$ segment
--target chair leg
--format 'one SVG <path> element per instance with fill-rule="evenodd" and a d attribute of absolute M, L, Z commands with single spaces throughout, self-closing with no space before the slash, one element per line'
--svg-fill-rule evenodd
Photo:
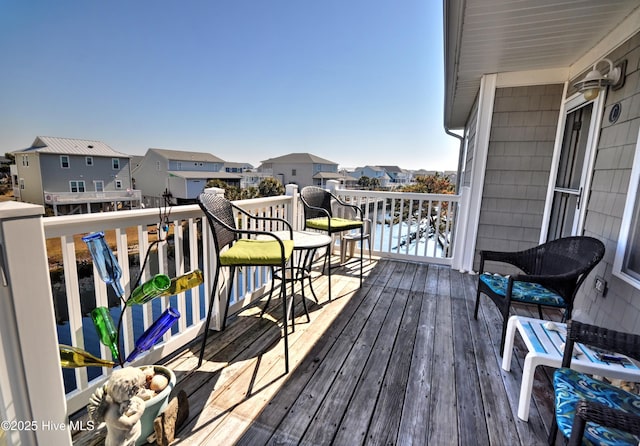
<path fill-rule="evenodd" d="M 539 319 L 544 319 L 542 311 L 542 307 L 541 305 L 537 305 L 539 314 Z"/>
<path fill-rule="evenodd" d="M 478 313 L 480 300 L 480 296 L 481 292 L 480 293 L 479 285 L 478 287 L 476 299 L 474 315 L 474 319 L 478 320 Z"/>
<path fill-rule="evenodd" d="M 363 277 L 363 257 L 364 245 L 363 232 L 363 228 L 361 225 L 360 230 L 360 284 L 360 288 L 362 287 Z"/>
<path fill-rule="evenodd" d="M 556 439 L 558 430 L 557 421 L 555 415 L 555 411 L 552 416 L 552 421 L 549 432 L 548 442 L 549 446 L 554 446 L 556 442 Z M 554 398 L 555 400 L 555 395 Z"/>
<path fill-rule="evenodd" d="M 225 305 L 225 310 L 222 322 L 222 329 L 223 331 L 226 327 L 226 323 L 228 314 L 228 310 L 230 305 L 230 301 L 232 293 L 236 267 L 230 267 L 230 275 L 228 288 L 226 307 Z"/>
<path fill-rule="evenodd" d="M 271 286 L 267 301 L 262 310 L 260 314 L 261 319 L 262 318 L 268 307 L 270 303 L 275 286 L 275 268 L 271 266 L 272 276 Z"/>
<path fill-rule="evenodd" d="M 210 323 L 216 292 L 219 275 L 220 269 L 216 267 L 216 272 L 214 278 L 210 299 L 208 311 L 204 329 L 203 338 L 199 355 L 198 368 L 201 366 L 203 359 L 204 352 L 208 335 Z"/>

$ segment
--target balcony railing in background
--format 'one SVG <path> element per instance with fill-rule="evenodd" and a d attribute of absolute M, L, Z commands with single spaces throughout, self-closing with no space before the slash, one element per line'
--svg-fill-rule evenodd
<path fill-rule="evenodd" d="M 363 210 L 364 216 L 372 221 L 371 230 L 372 251 L 378 256 L 450 265 L 453 259 L 454 227 L 461 197 L 457 195 L 392 192 L 333 189 L 333 193 L 348 203 L 357 205 Z"/>
<path fill-rule="evenodd" d="M 97 192 L 93 191 L 81 192 L 54 192 L 44 191 L 45 204 L 61 204 L 84 203 L 94 203 L 116 201 L 141 201 L 142 197 L 142 192 L 139 190 L 129 190 L 113 191 L 107 191 Z"/>

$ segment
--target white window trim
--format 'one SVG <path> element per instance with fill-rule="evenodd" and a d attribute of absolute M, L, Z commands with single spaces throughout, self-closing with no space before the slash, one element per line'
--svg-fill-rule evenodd
<path fill-rule="evenodd" d="M 94 191 L 97 192 L 104 192 L 104 181 L 102 180 L 95 180 L 93 181 L 94 185 Z M 98 184 L 100 184 L 102 185 L 101 190 L 98 190 Z"/>
<path fill-rule="evenodd" d="M 640 177 L 640 130 L 636 144 L 634 159 L 632 170 L 627 193 L 625 206 L 621 224 L 613 266 L 613 274 L 638 289 L 640 289 L 640 280 L 633 277 L 622 270 L 628 240 L 639 187 Z"/>
<path fill-rule="evenodd" d="M 94 163 L 93 156 L 86 156 L 85 158 L 85 162 L 86 166 L 94 166 Z"/>
<path fill-rule="evenodd" d="M 123 188 L 123 185 L 122 180 L 115 179 L 115 188 L 119 190 Z"/>
<path fill-rule="evenodd" d="M 71 193 L 82 193 L 86 192 L 86 184 L 84 180 L 70 180 L 69 183 L 69 190 Z M 72 183 L 76 183 L 76 185 L 77 191 L 75 192 L 73 190 Z M 80 184 L 82 184 L 82 192 L 80 189 Z"/>
<path fill-rule="evenodd" d="M 19 178 L 19 188 L 20 190 L 24 190 L 25 188 L 25 182 L 24 178 Z"/>
<path fill-rule="evenodd" d="M 60 167 L 63 169 L 70 169 L 70 157 L 67 155 L 60 155 Z M 63 158 L 66 158 L 67 162 L 67 166 L 65 167 L 63 164 Z"/>
<path fill-rule="evenodd" d="M 120 158 L 112 158 L 112 169 L 115 170 L 120 170 Z M 115 163 L 117 162 L 118 167 L 115 167 Z"/>

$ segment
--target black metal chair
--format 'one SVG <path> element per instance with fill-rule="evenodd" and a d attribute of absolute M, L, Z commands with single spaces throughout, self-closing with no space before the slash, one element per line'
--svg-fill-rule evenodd
<path fill-rule="evenodd" d="M 360 239 L 361 243 L 360 256 L 360 287 L 362 286 L 363 264 L 363 214 L 362 210 L 357 206 L 345 202 L 326 190 L 316 186 L 307 186 L 302 189 L 300 195 L 304 209 L 304 229 L 312 229 L 327 232 L 329 236 L 356 229 L 360 229 Z M 352 219 L 341 218 L 333 216 L 332 203 L 338 208 L 343 207 L 353 211 L 356 218 Z M 329 268 L 331 268 L 330 253 L 329 254 Z"/>
<path fill-rule="evenodd" d="M 555 444 L 558 427 L 565 438 L 569 438 L 569 446 L 575 446 L 585 444 L 610 445 L 638 445 L 640 441 L 640 395 L 634 394 L 571 369 L 571 365 L 575 343 L 584 344 L 610 352 L 626 355 L 636 360 L 640 360 L 640 336 L 616 331 L 576 321 L 568 321 L 567 326 L 567 335 L 562 367 L 554 372 L 555 413 L 550 430 L 549 445 Z"/>
<path fill-rule="evenodd" d="M 201 193 L 198 198 L 198 203 L 206 216 L 213 234 L 216 266 L 202 344 L 199 357 L 198 368 L 202 363 L 221 267 L 230 267 L 230 277 L 226 304 L 222 322 L 222 329 L 226 328 L 226 322 L 231 296 L 232 286 L 236 268 L 246 266 L 260 266 L 279 267 L 283 272 L 292 254 L 294 248 L 292 228 L 288 221 L 278 218 L 258 217 L 250 214 L 236 206 L 222 196 L 206 193 Z M 284 225 L 290 233 L 289 240 L 282 240 L 268 231 L 262 231 L 246 229 L 237 229 L 236 224 L 237 211 L 252 220 Z M 288 318 L 286 288 L 286 283 L 281 284 L 281 294 L 283 313 L 283 333 L 284 341 L 286 374 L 289 370 L 288 353 Z M 242 237 L 259 235 L 266 236 L 274 240 L 258 240 Z M 293 274 L 293 266 L 291 261 L 291 274 Z"/>
<path fill-rule="evenodd" d="M 563 321 L 571 318 L 574 300 L 577 291 L 589 273 L 603 257 L 605 250 L 603 243 L 595 238 L 584 236 L 575 236 L 554 240 L 523 251 L 513 252 L 480 251 L 480 271 L 474 316 L 477 320 L 480 298 L 480 294 L 485 294 L 496 304 L 503 318 L 500 352 L 503 352 L 506 331 L 511 303 L 516 302 L 538 305 L 539 318 L 543 319 L 542 306 L 564 308 Z M 525 273 L 506 276 L 485 273 L 485 265 L 486 261 L 495 261 L 514 265 Z"/>

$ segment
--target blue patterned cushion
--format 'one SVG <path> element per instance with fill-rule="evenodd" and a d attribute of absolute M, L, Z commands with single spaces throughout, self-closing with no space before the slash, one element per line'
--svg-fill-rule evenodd
<path fill-rule="evenodd" d="M 554 380 L 556 416 L 559 428 L 565 437 L 570 437 L 577 402 L 582 399 L 589 400 L 594 400 L 612 408 L 616 408 L 628 413 L 640 414 L 640 396 L 625 391 L 621 389 L 570 369 L 560 368 L 554 374 Z M 638 446 L 640 438 L 620 430 L 605 428 L 590 422 L 586 426 L 583 443 L 589 445 L 631 445 Z"/>
<path fill-rule="evenodd" d="M 564 299 L 554 292 L 549 290 L 540 284 L 534 283 L 515 281 L 513 286 L 511 298 L 516 301 L 527 303 L 565 308 L 566 306 Z M 505 297 L 508 283 L 508 277 L 484 273 L 478 278 L 485 284 L 495 293 Z"/>

